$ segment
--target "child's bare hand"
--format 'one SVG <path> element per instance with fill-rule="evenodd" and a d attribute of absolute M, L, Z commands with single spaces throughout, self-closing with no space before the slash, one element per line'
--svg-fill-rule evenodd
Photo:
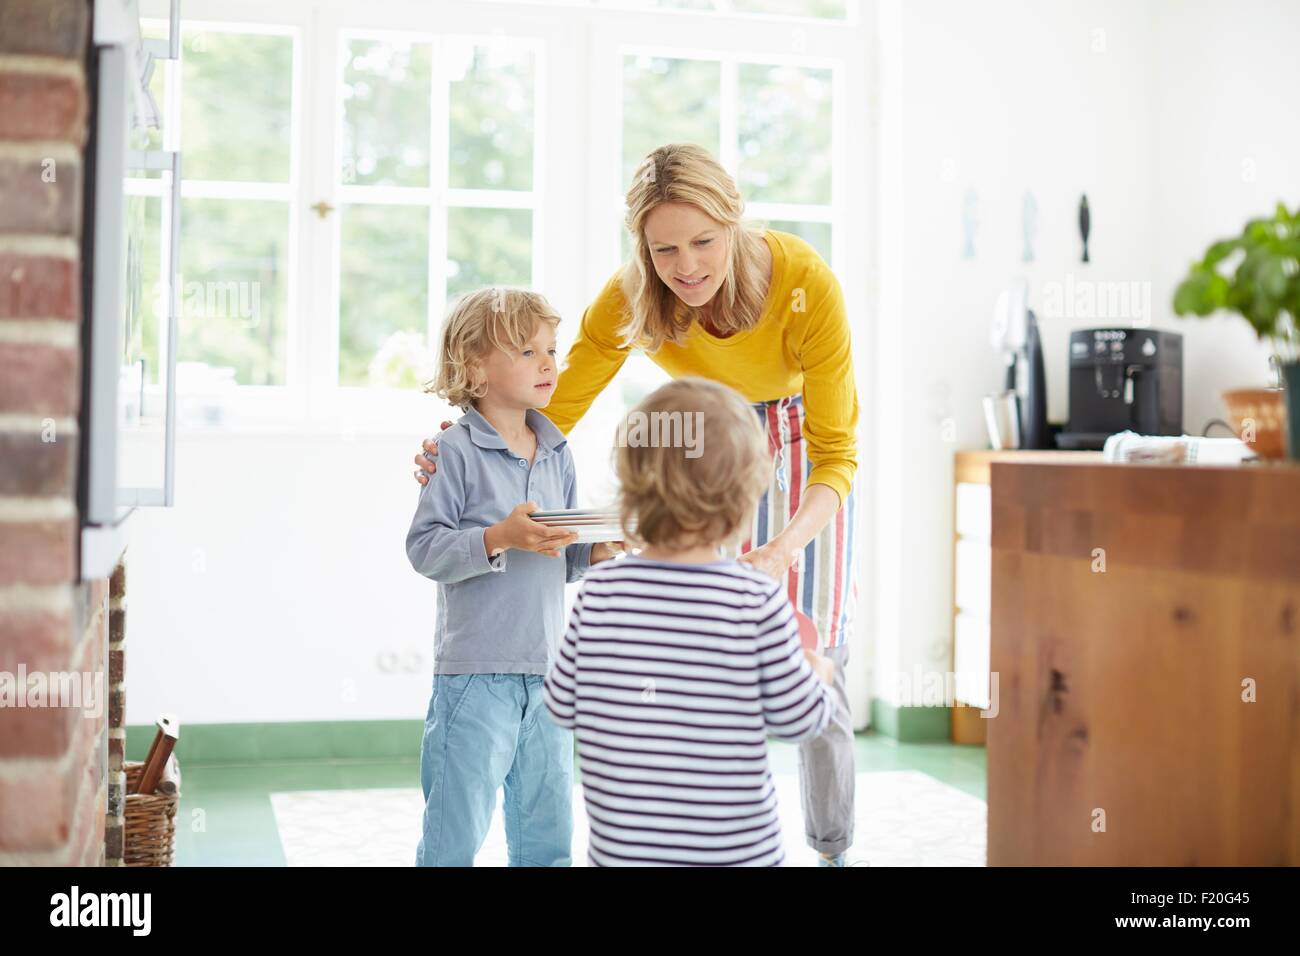
<path fill-rule="evenodd" d="M 577 539 L 577 533 L 566 529 L 548 527 L 532 520 L 529 515 L 538 509 L 537 503 L 529 501 L 515 507 L 507 518 L 489 527 L 485 533 L 485 548 L 490 555 L 504 549 L 515 549 L 535 552 L 550 557 L 561 557 L 561 549 Z"/>
<path fill-rule="evenodd" d="M 595 563 L 601 561 L 610 559 L 626 550 L 624 541 L 614 541 L 612 542 L 601 542 L 593 545 L 591 555 L 591 563 Z"/>
<path fill-rule="evenodd" d="M 823 682 L 829 686 L 833 685 L 835 673 L 833 662 L 828 658 L 809 648 L 803 648 L 803 654 L 814 672 Z"/>

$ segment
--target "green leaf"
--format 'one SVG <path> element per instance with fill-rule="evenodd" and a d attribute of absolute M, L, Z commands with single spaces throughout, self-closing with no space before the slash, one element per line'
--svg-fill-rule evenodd
<path fill-rule="evenodd" d="M 1274 338 L 1292 315 L 1300 315 L 1300 207 L 1293 213 L 1278 201 L 1272 218 L 1255 218 L 1245 224 L 1239 237 L 1216 241 L 1207 249 L 1202 260 L 1191 265 L 1185 278 L 1176 288 L 1173 305 L 1177 314 L 1206 316 L 1222 308 L 1241 314 L 1261 338 Z M 1242 253 L 1240 260 L 1229 266 L 1225 261 L 1238 252 Z M 1222 266 L 1231 271 L 1227 276 L 1218 269 Z"/>
<path fill-rule="evenodd" d="M 1264 292 L 1270 299 L 1279 300 L 1284 296 L 1287 284 L 1287 278 L 1282 258 L 1271 257 L 1260 261 L 1257 271 L 1259 282 Z"/>
<path fill-rule="evenodd" d="M 1202 266 L 1211 267 L 1216 265 L 1242 246 L 1241 239 L 1230 239 L 1216 242 L 1208 249 L 1202 262 Z"/>
<path fill-rule="evenodd" d="M 1176 289 L 1173 302 L 1173 307 L 1176 314 L 1181 315 L 1194 314 L 1202 316 L 1210 314 L 1214 307 L 1209 298 L 1209 284 L 1211 272 L 1197 267 Z"/>

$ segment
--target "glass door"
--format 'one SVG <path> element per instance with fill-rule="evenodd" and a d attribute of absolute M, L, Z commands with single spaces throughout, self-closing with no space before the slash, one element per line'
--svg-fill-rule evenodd
<path fill-rule="evenodd" d="M 174 115 L 170 98 L 178 97 L 179 25 L 174 7 L 170 23 L 149 22 L 142 26 L 142 39 L 132 67 L 138 81 L 132 89 L 125 165 L 123 315 L 117 402 L 119 435 L 117 467 L 118 504 L 122 508 L 171 505 L 174 498 L 175 378 L 179 290 L 177 286 L 180 215 L 179 190 L 181 175 L 177 136 L 165 118 Z"/>

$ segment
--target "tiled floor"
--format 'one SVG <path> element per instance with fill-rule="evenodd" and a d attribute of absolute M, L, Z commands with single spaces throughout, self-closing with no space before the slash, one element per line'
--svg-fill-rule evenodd
<path fill-rule="evenodd" d="M 177 819 L 177 865 L 296 865 L 342 862 L 337 855 L 320 853 L 314 830 L 330 827 L 341 813 L 354 820 L 357 806 L 370 807 L 377 816 L 348 831 L 357 839 L 356 862 L 404 864 L 396 857 L 410 830 L 418 837 L 419 791 L 418 762 L 414 761 L 322 761 L 228 765 L 190 763 L 184 770 L 182 803 Z M 866 732 L 857 736 L 858 791 L 869 796 L 859 800 L 860 835 L 851 857 L 881 865 L 938 863 L 978 865 L 983 849 L 982 802 L 985 798 L 985 749 L 941 743 L 901 744 L 890 738 Z M 784 818 L 797 820 L 796 750 L 792 745 L 770 744 Z M 491 835 L 479 860 L 490 865 L 505 851 Z M 796 839 L 790 862 L 800 863 Z M 942 813 L 925 812 L 924 807 L 944 809 Z M 391 791 L 370 795 L 361 791 Z"/>

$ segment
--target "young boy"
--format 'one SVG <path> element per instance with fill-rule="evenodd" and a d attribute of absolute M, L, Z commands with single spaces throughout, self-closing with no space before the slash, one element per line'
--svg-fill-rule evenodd
<path fill-rule="evenodd" d="M 416 863 L 425 866 L 470 866 L 486 835 L 499 786 L 505 789 L 504 813 L 510 865 L 569 865 L 572 828 L 572 736 L 549 719 L 543 706 L 542 681 L 563 623 L 564 586 L 614 551 L 609 545 L 573 544 L 576 533 L 544 527 L 527 516 L 535 510 L 576 507 L 575 467 L 563 434 L 537 410 L 548 405 L 557 377 L 555 330 L 560 318 L 539 294 L 509 289 L 484 289 L 461 298 L 444 323 L 437 376 L 429 389 L 466 413 L 440 437 L 438 471 L 422 490 L 405 546 L 416 571 L 438 582 L 434 682 L 423 738 L 420 772 L 426 804 Z"/>
<path fill-rule="evenodd" d="M 665 426 L 655 436 L 684 435 L 691 423 L 703 423 L 690 454 L 661 441 L 620 441 L 617 456 L 621 519 L 629 540 L 643 550 L 592 570 L 584 579 L 559 651 L 546 677 L 546 705 L 558 724 L 576 730 L 590 834 L 589 862 L 594 865 L 780 865 L 784 850 L 764 737 L 796 742 L 820 734 L 836 707 L 825 684 L 834 679 L 830 661 L 802 648 L 792 606 L 778 581 L 735 560 L 721 560 L 718 550 L 742 533 L 768 477 L 765 443 L 750 406 L 730 388 L 702 379 L 684 378 L 657 389 L 628 418 Z"/>

